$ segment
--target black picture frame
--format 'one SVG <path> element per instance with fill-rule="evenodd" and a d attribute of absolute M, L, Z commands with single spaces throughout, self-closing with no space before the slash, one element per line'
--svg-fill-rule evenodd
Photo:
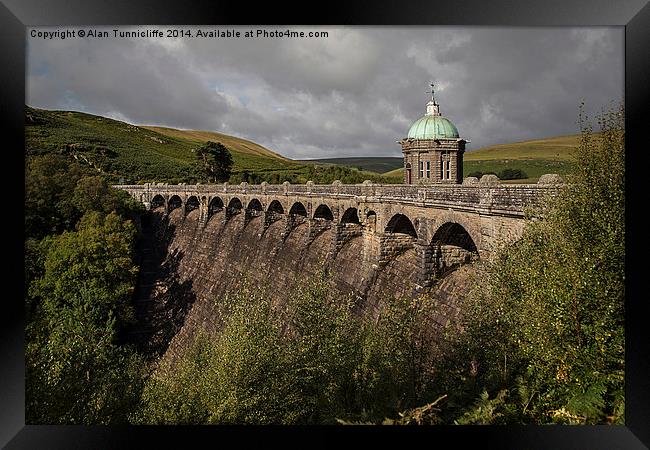
<path fill-rule="evenodd" d="M 0 110 L 5 131 L 3 141 L 4 156 L 11 161 L 3 173 L 5 192 L 5 222 L 15 226 L 18 231 L 7 231 L 5 236 L 7 286 L 16 287 L 5 299 L 0 317 L 0 353 L 3 361 L 0 376 L 0 444 L 9 448 L 114 448 L 139 446 L 188 447 L 205 438 L 210 445 L 233 445 L 227 439 L 236 438 L 237 445 L 268 445 L 271 439 L 281 439 L 287 444 L 305 445 L 322 444 L 359 438 L 387 444 L 406 444 L 413 439 L 423 440 L 430 446 L 454 445 L 457 449 L 469 445 L 491 448 L 546 449 L 637 449 L 650 447 L 650 416 L 649 412 L 650 358 L 645 296 L 642 283 L 644 254 L 642 209 L 645 186 L 640 159 L 648 152 L 642 140 L 648 121 L 647 107 L 650 88 L 650 6 L 647 0 L 586 0 L 508 1 L 457 0 L 446 4 L 430 1 L 362 3 L 325 2 L 293 5 L 289 15 L 277 4 L 268 2 L 254 7 L 246 2 L 148 0 L 144 1 L 112 0 L 3 0 L 0 10 L 1 59 Z M 265 24 L 546 26 L 625 26 L 626 185 L 626 426 L 541 426 L 471 427 L 450 426 L 417 428 L 383 427 L 108 427 L 24 425 L 24 354 L 23 267 L 13 262 L 24 258 L 23 240 L 12 236 L 24 229 L 20 212 L 24 212 L 24 152 L 24 131 L 26 26 L 45 26 L 164 24 Z"/>

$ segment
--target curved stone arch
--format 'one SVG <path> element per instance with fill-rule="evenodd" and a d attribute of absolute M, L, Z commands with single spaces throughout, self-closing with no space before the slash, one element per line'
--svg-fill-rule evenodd
<path fill-rule="evenodd" d="M 224 203 L 221 197 L 217 196 L 214 196 L 209 199 L 208 207 L 210 211 L 210 208 L 224 208 Z"/>
<path fill-rule="evenodd" d="M 218 213 L 224 210 L 225 206 L 223 201 L 220 196 L 216 196 L 209 198 L 208 209 L 208 220 L 213 216 Z"/>
<path fill-rule="evenodd" d="M 262 212 L 264 209 L 262 204 L 259 199 L 255 198 L 252 198 L 248 203 L 246 209 L 250 211 L 257 211 Z"/>
<path fill-rule="evenodd" d="M 192 211 L 200 208 L 200 202 L 198 196 L 194 195 L 189 195 L 191 196 L 188 196 L 184 204 L 184 210 L 186 215 L 190 213 Z"/>
<path fill-rule="evenodd" d="M 283 204 L 279 200 L 275 199 L 269 203 L 269 204 L 266 210 L 266 211 L 270 213 L 272 212 L 278 214 L 285 214 L 285 210 L 286 210 Z"/>
<path fill-rule="evenodd" d="M 178 194 L 174 194 L 169 197 L 169 198 L 167 202 L 168 210 L 169 213 L 175 209 L 180 208 L 183 206 L 183 202 L 181 198 Z"/>
<path fill-rule="evenodd" d="M 228 205 L 228 209 L 232 208 L 238 210 L 242 210 L 243 208 L 243 204 L 241 200 L 237 197 L 233 197 L 229 200 Z"/>
<path fill-rule="evenodd" d="M 290 215 L 298 215 L 302 216 L 306 218 L 308 217 L 307 210 L 305 206 L 302 202 L 298 201 L 297 201 L 293 203 L 289 212 Z"/>
<path fill-rule="evenodd" d="M 451 245 L 462 248 L 473 253 L 478 253 L 478 248 L 470 234 L 462 225 L 456 222 L 445 222 L 435 232 L 431 240 L 430 245 L 434 245 L 438 244 L 443 245 Z"/>
<path fill-rule="evenodd" d="M 389 204 L 387 205 L 377 205 L 377 208 L 372 211 L 375 212 L 376 227 L 377 231 L 384 231 L 393 217 L 399 214 L 406 216 L 411 222 L 416 230 L 417 232 L 417 225 L 414 220 L 411 220 L 412 213 L 401 205 L 395 204 Z M 366 212 L 366 216 L 370 211 Z"/>
<path fill-rule="evenodd" d="M 406 234 L 416 239 L 418 238 L 417 231 L 413 222 L 407 215 L 400 213 L 395 213 L 391 218 L 386 225 L 384 229 L 384 233 L 397 234 Z"/>
<path fill-rule="evenodd" d="M 446 221 L 437 227 L 431 238 L 428 249 L 425 253 L 425 266 L 432 268 L 434 277 L 441 277 L 448 273 L 465 264 L 474 262 L 480 257 L 477 243 L 472 237 L 468 229 L 456 221 Z"/>
<path fill-rule="evenodd" d="M 151 211 L 161 206 L 165 207 L 166 209 L 167 202 L 165 198 L 165 197 L 160 194 L 156 194 L 151 200 L 150 207 Z"/>
<path fill-rule="evenodd" d="M 340 222 L 342 224 L 360 224 L 361 222 L 359 217 L 359 213 L 356 207 L 348 207 L 344 212 L 341 217 Z"/>
<path fill-rule="evenodd" d="M 423 237 L 429 245 L 431 245 L 435 236 L 439 229 L 447 223 L 456 223 L 464 229 L 472 240 L 476 247 L 478 253 L 481 254 L 482 246 L 482 236 L 480 228 L 480 225 L 476 225 L 461 214 L 450 211 L 445 211 L 436 217 L 431 227 L 427 227 L 427 235 Z"/>
<path fill-rule="evenodd" d="M 332 210 L 327 204 L 321 203 L 314 211 L 313 215 L 313 219 L 322 219 L 332 221 L 334 220 L 334 215 Z"/>

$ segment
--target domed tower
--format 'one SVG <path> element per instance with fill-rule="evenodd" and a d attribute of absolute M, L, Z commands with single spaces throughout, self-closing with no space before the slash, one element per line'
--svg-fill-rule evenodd
<path fill-rule="evenodd" d="M 426 114 L 412 124 L 408 132 L 407 138 L 397 142 L 402 146 L 404 157 L 404 184 L 441 183 L 461 183 L 463 178 L 463 154 L 467 140 L 460 138 L 458 130 L 451 121 L 441 115 L 439 107 L 434 98 L 434 85 L 431 83 L 431 99 L 427 104 Z"/>

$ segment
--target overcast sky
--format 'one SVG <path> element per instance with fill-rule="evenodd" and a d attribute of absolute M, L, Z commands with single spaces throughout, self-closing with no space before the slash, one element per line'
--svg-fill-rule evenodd
<path fill-rule="evenodd" d="M 328 31 L 328 38 L 243 38 L 246 30 L 284 30 L 288 27 L 238 27 L 241 38 L 44 38 L 29 37 L 31 30 L 54 31 L 66 28 L 36 28 L 28 30 L 27 105 L 40 108 L 83 111 L 142 125 L 159 125 L 185 129 L 213 130 L 249 139 L 293 159 L 353 156 L 402 156 L 397 140 L 405 137 L 411 124 L 425 113 L 430 79 L 436 84 L 436 97 L 443 115 L 454 123 L 463 137 L 470 140 L 469 150 L 493 144 L 578 133 L 577 119 L 580 102 L 584 99 L 587 111 L 593 113 L 624 98 L 623 27 L 585 28 L 407 27 L 293 27 L 292 31 Z M 162 25 L 119 29 L 124 30 L 166 29 Z M 202 30 L 225 30 L 234 28 L 209 26 Z M 198 27 L 173 27 L 195 32 Z M 96 28 L 111 31 L 115 27 Z"/>

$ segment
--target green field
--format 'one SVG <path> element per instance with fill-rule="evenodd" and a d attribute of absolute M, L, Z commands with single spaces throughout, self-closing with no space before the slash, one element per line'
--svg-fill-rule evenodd
<path fill-rule="evenodd" d="M 465 153 L 463 168 L 465 176 L 477 171 L 484 173 L 489 172 L 499 173 L 507 168 L 522 170 L 528 177 L 520 180 L 508 180 L 508 182 L 520 182 L 533 183 L 537 181 L 542 174 L 555 173 L 562 175 L 568 173 L 574 166 L 573 154 L 579 143 L 580 135 L 568 135 L 506 144 L 502 144 L 486 147 Z"/>
<path fill-rule="evenodd" d="M 338 165 L 365 170 L 378 173 L 385 173 L 394 169 L 402 167 L 403 163 L 403 157 L 346 157 L 344 158 L 330 158 L 322 159 L 302 160 L 301 162 L 306 163 Z"/>
<path fill-rule="evenodd" d="M 466 152 L 464 156 L 464 161 L 489 160 L 538 160 L 561 161 L 570 161 L 574 150 L 579 144 L 580 135 L 569 135 L 536 140 L 494 145 Z"/>
<path fill-rule="evenodd" d="M 304 183 L 309 180 L 319 183 L 330 183 L 337 179 L 347 183 L 360 183 L 367 179 L 377 182 L 396 182 L 376 173 L 336 166 L 322 167 L 288 159 L 251 141 L 211 131 L 178 130 L 170 128 L 147 126 L 138 126 L 99 116 L 74 111 L 53 111 L 26 107 L 25 126 L 26 152 L 28 157 L 53 153 L 69 156 L 107 176 L 115 183 L 122 178 L 131 183 L 158 182 L 178 183 L 183 182 L 190 183 L 200 181 L 195 171 L 196 162 L 193 150 L 209 140 L 223 143 L 232 154 L 234 163 L 233 172 L 229 181 L 233 183 L 244 181 L 255 183 L 266 181 L 270 183 Z"/>

